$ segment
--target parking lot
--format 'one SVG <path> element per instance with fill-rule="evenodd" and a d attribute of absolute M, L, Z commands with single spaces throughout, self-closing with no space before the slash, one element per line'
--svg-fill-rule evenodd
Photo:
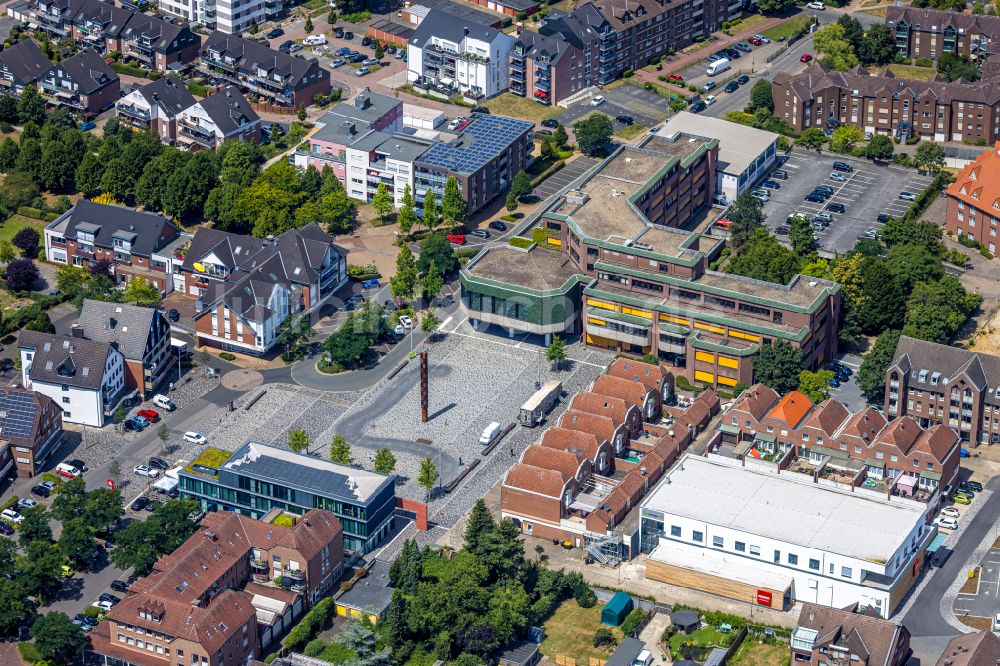
<path fill-rule="evenodd" d="M 862 360 L 859 356 L 848 354 L 841 354 L 836 357 L 835 361 L 842 364 L 851 370 L 852 374 L 847 382 L 841 382 L 839 386 L 831 388 L 830 397 L 842 403 L 852 412 L 860 411 L 867 406 L 867 402 L 861 390 L 856 384 L 857 374 Z"/>
<path fill-rule="evenodd" d="M 586 157 L 578 157 L 544 181 L 534 189 L 534 194 L 541 200 L 547 199 L 568 185 L 598 164 L 599 160 Z"/>
<path fill-rule="evenodd" d="M 796 149 L 787 159 L 782 167 L 788 174 L 788 179 L 779 181 L 782 188 L 770 191 L 771 199 L 764 206 L 770 228 L 774 229 L 786 223 L 787 218 L 794 213 L 803 213 L 811 218 L 831 204 L 839 203 L 845 207 L 845 213 L 832 213 L 833 221 L 829 226 L 815 232 L 821 249 L 829 253 L 841 253 L 851 250 L 866 230 L 883 226 L 877 221 L 880 214 L 897 217 L 905 213 L 911 202 L 899 198 L 900 192 L 920 193 L 932 180 L 931 176 L 922 175 L 911 169 L 892 166 L 879 166 L 867 161 L 834 154 L 822 154 Z M 808 202 L 803 199 L 818 185 L 826 185 L 833 189 L 833 195 L 823 203 Z M 837 161 L 849 163 L 854 169 L 851 173 L 843 173 L 844 181 L 832 179 L 833 165 Z"/>
<path fill-rule="evenodd" d="M 554 118 L 565 126 L 570 128 L 575 121 L 591 112 L 596 111 L 606 114 L 612 119 L 615 131 L 622 129 L 623 125 L 615 120 L 619 115 L 632 116 L 635 123 L 647 127 L 654 127 L 666 118 L 666 100 L 657 94 L 635 86 L 626 84 L 612 90 L 604 91 L 600 94 L 607 100 L 599 106 L 593 107 L 589 97 L 571 106 Z"/>
<path fill-rule="evenodd" d="M 986 554 L 980 564 L 981 568 L 978 589 L 975 594 L 968 594 L 960 593 L 954 603 L 954 610 L 957 617 L 968 616 L 982 617 L 992 619 L 1000 610 L 1000 548 L 991 548 Z"/>

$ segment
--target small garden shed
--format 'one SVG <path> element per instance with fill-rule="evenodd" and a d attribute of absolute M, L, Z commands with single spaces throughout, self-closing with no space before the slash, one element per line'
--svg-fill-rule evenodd
<path fill-rule="evenodd" d="M 603 624 L 610 626 L 619 626 L 633 609 L 634 606 L 631 598 L 626 592 L 618 591 L 609 602 L 602 610 L 601 619 Z"/>

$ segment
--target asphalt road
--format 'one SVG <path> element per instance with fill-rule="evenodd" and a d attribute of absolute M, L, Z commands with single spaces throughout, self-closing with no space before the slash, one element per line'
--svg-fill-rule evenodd
<path fill-rule="evenodd" d="M 958 594 L 953 606 L 956 616 L 966 615 L 993 618 L 1000 609 L 1000 549 L 991 548 L 980 562 L 981 570 L 977 594 Z"/>

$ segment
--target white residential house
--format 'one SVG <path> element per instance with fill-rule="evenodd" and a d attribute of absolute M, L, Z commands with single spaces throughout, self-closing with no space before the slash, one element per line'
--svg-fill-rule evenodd
<path fill-rule="evenodd" d="M 445 11 L 432 10 L 420 24 L 408 44 L 407 79 L 412 83 L 453 88 L 473 99 L 490 98 L 507 90 L 509 83 L 509 55 L 516 41 L 515 37 L 490 27 L 479 25 Z"/>
<path fill-rule="evenodd" d="M 21 332 L 18 343 L 22 372 L 22 383 L 24 387 L 50 397 L 63 410 L 63 421 L 94 427 L 102 427 L 121 402 L 135 394 L 136 390 L 126 385 L 124 356 L 113 344 L 79 337 L 63 336 L 26 330 Z"/>
<path fill-rule="evenodd" d="M 163 142 L 169 143 L 177 139 L 177 122 L 179 114 L 197 102 L 180 80 L 167 76 L 148 84 L 134 89 L 116 103 L 116 111 L 119 121 L 141 131 L 153 129 Z"/>
<path fill-rule="evenodd" d="M 211 150 L 217 148 L 223 141 L 232 139 L 247 141 L 256 141 L 260 140 L 261 120 L 246 99 L 235 86 L 229 85 L 218 92 L 203 99 L 178 114 L 178 145 L 191 150 L 207 149 Z"/>

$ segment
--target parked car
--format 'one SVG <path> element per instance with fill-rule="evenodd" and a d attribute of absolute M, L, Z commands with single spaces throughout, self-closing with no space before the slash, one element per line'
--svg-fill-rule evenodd
<path fill-rule="evenodd" d="M 709 80 L 703 85 L 703 89 L 707 92 L 716 89 L 719 85 L 713 80 Z"/>
<path fill-rule="evenodd" d="M 355 76 L 360 77 L 367 75 L 370 71 L 368 67 L 367 66 L 363 66 L 359 68 L 355 71 Z"/>
<path fill-rule="evenodd" d="M 806 6 L 811 9 L 818 10 L 825 10 L 825 5 L 822 1 L 814 0 L 807 3 Z"/>
<path fill-rule="evenodd" d="M 153 396 L 152 402 L 159 407 L 164 409 L 169 412 L 175 411 L 176 406 L 171 399 L 161 394 L 157 394 Z"/>
<path fill-rule="evenodd" d="M 751 196 L 758 200 L 762 204 L 768 202 L 770 198 L 757 192 L 753 192 Z"/>
<path fill-rule="evenodd" d="M 977 492 L 982 492 L 984 489 L 983 484 L 977 481 L 969 480 L 963 483 L 971 490 Z"/>
<path fill-rule="evenodd" d="M 138 465 L 133 468 L 134 473 L 140 476 L 151 478 L 157 478 L 159 475 L 159 470 L 153 469 L 146 465 Z"/>
<path fill-rule="evenodd" d="M 740 51 L 733 48 L 729 48 L 724 50 L 726 55 L 730 60 L 734 60 L 740 58 L 742 55 Z"/>
<path fill-rule="evenodd" d="M 735 80 L 731 80 L 725 85 L 723 89 L 725 93 L 732 93 L 739 89 L 739 84 Z"/>
<path fill-rule="evenodd" d="M 191 443 L 202 445 L 207 443 L 207 438 L 201 434 L 193 431 L 189 431 L 184 433 L 183 437 L 184 441 Z"/>
<path fill-rule="evenodd" d="M 775 233 L 779 235 L 788 235 L 790 232 L 790 226 L 786 225 L 780 225 L 775 229 Z"/>
<path fill-rule="evenodd" d="M 544 129 L 540 129 L 535 132 L 536 135 L 553 136 L 553 131 L 549 129 L 543 128 Z"/>
<path fill-rule="evenodd" d="M 748 83 L 750 79 L 749 80 L 749 76 L 745 75 L 740 75 L 736 80 L 740 85 L 744 85 Z"/>
<path fill-rule="evenodd" d="M 137 416 L 139 416 L 145 419 L 150 423 L 155 423 L 160 420 L 160 416 L 158 412 L 154 410 L 150 409 L 142 409 L 137 412 Z"/>
<path fill-rule="evenodd" d="M 381 286 L 379 280 L 375 278 L 371 278 L 363 281 L 361 286 L 365 289 L 374 288 L 380 288 Z"/>
<path fill-rule="evenodd" d="M 125 429 L 140 432 L 149 426 L 149 420 L 137 415 L 129 418 L 124 421 L 124 425 Z"/>
<path fill-rule="evenodd" d="M 470 232 L 469 235 L 481 238 L 486 239 L 490 238 L 490 234 L 487 230 L 477 229 Z"/>
<path fill-rule="evenodd" d="M 616 121 L 626 126 L 634 124 L 634 120 L 631 116 L 625 115 L 620 115 L 616 117 Z"/>
<path fill-rule="evenodd" d="M 707 103 L 703 100 L 699 100 L 690 107 L 690 111 L 693 113 L 699 113 L 703 111 L 707 108 Z"/>
<path fill-rule="evenodd" d="M 751 53 L 753 49 L 752 49 L 751 45 L 744 42 L 738 42 L 733 46 L 737 49 L 745 53 Z"/>
<path fill-rule="evenodd" d="M 805 63 L 806 63 L 810 62 L 813 58 L 813 56 L 807 53 L 804 53 L 800 58 L 800 62 Z"/>
<path fill-rule="evenodd" d="M 348 55 L 347 60 L 352 64 L 358 64 L 363 62 L 367 57 L 357 52 L 353 52 Z"/>
<path fill-rule="evenodd" d="M 788 180 L 788 174 L 785 170 L 777 169 L 772 171 L 769 178 L 783 180 Z"/>
<path fill-rule="evenodd" d="M 808 194 L 804 197 L 804 201 L 815 203 L 824 203 L 826 199 L 822 194 L 817 193 L 813 192 L 813 193 Z"/>
<path fill-rule="evenodd" d="M 84 472 L 90 471 L 85 463 L 80 459 L 65 459 L 64 462 Z"/>
<path fill-rule="evenodd" d="M 839 171 L 848 173 L 853 172 L 854 168 L 851 164 L 842 161 L 838 161 L 833 163 L 833 168 L 835 171 Z"/>
<path fill-rule="evenodd" d="M 491 222 L 488 226 L 492 229 L 503 232 L 507 231 L 507 227 L 505 223 L 501 221 L 496 220 Z"/>
<path fill-rule="evenodd" d="M 460 234 L 450 234 L 446 236 L 446 237 L 449 242 L 454 244 L 461 245 L 466 244 L 466 240 L 464 235 Z"/>
<path fill-rule="evenodd" d="M 678 83 L 683 83 L 684 81 L 683 77 L 679 74 L 670 74 L 666 75 L 666 80 Z"/>
<path fill-rule="evenodd" d="M 377 58 L 371 57 L 367 57 L 363 62 L 364 65 L 369 66 L 379 65 L 379 61 Z"/>
<path fill-rule="evenodd" d="M 946 529 L 953 530 L 957 529 L 959 525 L 958 519 L 951 517 L 945 516 L 941 516 L 933 521 L 936 526 Z"/>
<path fill-rule="evenodd" d="M 814 189 L 815 193 L 816 192 L 822 193 L 828 197 L 832 195 L 834 191 L 831 186 L 825 185 L 817 185 Z"/>
<path fill-rule="evenodd" d="M 953 499 L 954 503 L 963 505 L 967 505 L 971 504 L 972 499 L 964 495 L 956 495 Z"/>
<path fill-rule="evenodd" d="M 717 100 L 716 96 L 712 95 L 707 95 L 704 99 L 704 104 L 705 102 L 706 106 L 710 106 L 714 104 Z"/>
<path fill-rule="evenodd" d="M 835 213 L 843 214 L 846 210 L 846 207 L 842 203 L 836 202 L 833 202 L 826 204 L 825 209 Z"/>
<path fill-rule="evenodd" d="M 336 38 L 340 39 L 344 37 L 344 29 L 341 27 L 338 27 L 334 28 L 334 34 Z"/>
<path fill-rule="evenodd" d="M 916 198 L 916 194 L 907 191 L 899 192 L 898 198 L 903 200 L 910 201 L 914 201 Z"/>
<path fill-rule="evenodd" d="M 113 608 L 113 604 L 109 602 L 105 601 L 96 601 L 90 605 L 105 612 L 109 612 Z"/>
<path fill-rule="evenodd" d="M 129 584 L 124 581 L 116 579 L 112 581 L 110 585 L 111 589 L 123 593 L 127 593 L 129 589 Z"/>
<path fill-rule="evenodd" d="M 40 504 L 36 500 L 29 498 L 20 498 L 16 504 L 16 508 L 21 511 L 34 508 Z"/>
<path fill-rule="evenodd" d="M 0 514 L 0 519 L 16 524 L 20 524 L 23 520 L 23 516 L 18 512 L 12 508 L 8 508 L 3 510 Z"/>
<path fill-rule="evenodd" d="M 268 32 L 265 36 L 269 39 L 274 39 L 283 35 L 284 33 L 283 28 L 277 27 Z"/>
<path fill-rule="evenodd" d="M 77 477 L 83 474 L 83 470 L 67 463 L 59 463 L 55 469 L 56 473 L 61 476 L 72 479 Z"/>
<path fill-rule="evenodd" d="M 144 510 L 149 503 L 150 499 L 144 496 L 139 496 L 134 500 L 130 506 L 130 510 L 137 512 Z"/>
<path fill-rule="evenodd" d="M 46 481 L 32 487 L 30 492 L 34 495 L 45 498 L 50 497 L 56 485 L 50 481 Z"/>
<path fill-rule="evenodd" d="M 769 189 L 776 190 L 781 188 L 781 184 L 775 181 L 771 180 L 766 180 L 761 183 L 763 187 Z"/>
<path fill-rule="evenodd" d="M 167 316 L 168 320 L 175 323 L 179 321 L 180 315 L 177 309 L 172 308 L 167 311 Z"/>
<path fill-rule="evenodd" d="M 755 46 L 759 46 L 763 45 L 763 42 L 760 38 L 756 37 L 751 37 L 751 38 L 747 40 L 751 45 Z"/>
<path fill-rule="evenodd" d="M 556 119 L 552 118 L 547 118 L 549 119 L 542 120 L 540 124 L 544 127 L 553 128 L 553 129 L 558 127 L 559 123 Z"/>
<path fill-rule="evenodd" d="M 399 318 L 399 323 L 407 329 L 412 329 L 413 325 L 412 319 L 405 315 L 401 315 Z"/>
<path fill-rule="evenodd" d="M 322 34 L 317 34 L 313 35 L 309 35 L 303 39 L 303 44 L 309 46 L 313 46 L 325 44 L 327 43 L 327 37 Z"/>
<path fill-rule="evenodd" d="M 470 113 L 475 114 L 480 114 L 491 115 L 490 111 L 487 107 L 483 106 L 476 106 L 470 109 Z"/>
<path fill-rule="evenodd" d="M 830 174 L 829 178 L 839 182 L 846 182 L 848 178 L 841 173 L 835 171 Z"/>
<path fill-rule="evenodd" d="M 150 457 L 147 464 L 151 468 L 158 469 L 164 471 L 169 470 L 170 466 L 168 462 L 164 459 L 160 457 Z"/>
<path fill-rule="evenodd" d="M 83 122 L 80 127 L 81 131 L 88 131 L 92 130 L 96 127 L 96 123 L 91 121 Z"/>
<path fill-rule="evenodd" d="M 278 47 L 278 51 L 288 52 L 291 46 L 295 45 L 295 41 L 288 39 L 281 43 Z"/>
<path fill-rule="evenodd" d="M 603 96 L 599 95 L 592 98 L 590 102 L 591 106 L 599 106 L 605 103 L 605 99 Z"/>
<path fill-rule="evenodd" d="M 942 509 L 941 514 L 943 516 L 959 519 L 961 515 L 958 509 L 953 506 Z"/>
<path fill-rule="evenodd" d="M 857 240 L 876 240 L 878 237 L 877 230 L 873 228 L 870 228 L 865 231 L 857 236 Z"/>
<path fill-rule="evenodd" d="M 6 522 L 0 521 L 0 534 L 8 536 L 15 534 L 15 529 L 10 525 Z"/>
<path fill-rule="evenodd" d="M 341 47 L 335 51 L 335 55 L 340 56 L 345 56 L 350 55 L 352 50 L 348 47 Z"/>
<path fill-rule="evenodd" d="M 339 57 L 330 61 L 330 67 L 335 69 L 340 67 L 346 64 L 346 59 Z"/>
<path fill-rule="evenodd" d="M 354 33 L 350 31 L 346 31 L 343 35 L 343 39 L 348 41 L 352 41 L 354 38 Z"/>

